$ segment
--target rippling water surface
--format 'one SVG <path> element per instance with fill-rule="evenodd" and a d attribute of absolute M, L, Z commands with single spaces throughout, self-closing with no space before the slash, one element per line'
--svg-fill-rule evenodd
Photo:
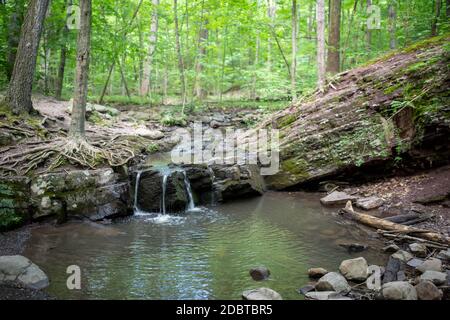
<path fill-rule="evenodd" d="M 239 299 L 243 290 L 265 286 L 276 290 L 286 299 L 302 299 L 296 290 L 309 282 L 306 270 L 311 267 L 322 267 L 336 271 L 341 260 L 363 255 L 372 264 L 382 263 L 386 260 L 375 247 L 381 245 L 377 242 L 369 240 L 368 233 L 333 216 L 333 211 L 320 206 L 318 195 L 305 194 L 268 193 L 262 197 L 193 211 L 182 216 L 158 215 L 139 215 L 108 226 L 89 223 L 70 223 L 57 228 L 48 226 L 34 229 L 25 254 L 36 263 L 49 275 L 51 282 L 48 291 L 57 298 L 68 299 L 80 298 L 87 299 Z M 66 286 L 66 268 L 70 265 L 79 265 L 82 271 L 82 291 L 69 291 Z M 256 266 L 267 266 L 271 271 L 270 281 L 256 282 L 249 277 L 249 269 Z M 343 242 L 358 242 L 370 245 L 371 249 L 361 254 L 351 254 L 338 245 Z"/>

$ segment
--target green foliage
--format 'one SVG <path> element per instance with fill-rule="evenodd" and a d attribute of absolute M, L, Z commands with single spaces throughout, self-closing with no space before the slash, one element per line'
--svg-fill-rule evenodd
<path fill-rule="evenodd" d="M 186 116 L 179 113 L 169 112 L 165 112 L 167 113 L 164 113 L 160 121 L 161 124 L 168 127 L 173 126 L 178 126 L 183 127 L 187 125 L 187 118 Z"/>

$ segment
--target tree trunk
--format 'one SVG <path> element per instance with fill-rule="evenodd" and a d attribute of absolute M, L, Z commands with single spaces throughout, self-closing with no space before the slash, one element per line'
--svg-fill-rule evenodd
<path fill-rule="evenodd" d="M 331 0 L 330 5 L 330 26 L 328 44 L 328 50 L 327 71 L 333 75 L 339 73 L 340 69 L 340 39 L 341 17 L 341 0 Z"/>
<path fill-rule="evenodd" d="M 450 18 L 450 0 L 447 0 L 446 3 L 446 17 L 449 18 Z"/>
<path fill-rule="evenodd" d="M 155 53 L 157 40 L 158 28 L 158 14 L 159 0 L 152 0 L 153 10 L 152 14 L 150 32 L 149 39 L 149 43 L 148 54 L 144 64 L 143 78 L 140 90 L 140 96 L 147 96 L 149 93 L 150 86 L 151 70 L 153 61 L 153 57 Z"/>
<path fill-rule="evenodd" d="M 297 99 L 297 85 L 296 81 L 297 69 L 297 48 L 298 26 L 298 8 L 296 0 L 292 0 L 292 54 L 291 61 L 291 90 L 292 102 L 295 102 Z"/>
<path fill-rule="evenodd" d="M 369 56 L 370 56 L 371 51 L 372 47 L 372 32 L 368 26 L 366 24 L 366 49 Z M 366 0 L 366 11 L 368 11 L 369 7 L 372 6 L 372 0 Z"/>
<path fill-rule="evenodd" d="M 184 69 L 184 65 L 181 46 L 180 39 L 178 20 L 177 9 L 177 0 L 174 0 L 174 22 L 175 26 L 176 44 L 176 48 L 178 60 L 178 64 L 180 80 L 182 100 L 183 109 L 182 107 L 182 113 L 184 113 L 184 109 L 186 101 L 186 87 Z"/>
<path fill-rule="evenodd" d="M 12 75 L 13 70 L 16 58 L 17 50 L 19 44 L 21 31 L 21 27 L 23 22 L 24 5 L 23 0 L 19 0 L 21 1 L 16 1 L 16 5 L 12 14 L 11 15 L 7 26 L 8 30 L 7 39 L 7 54 L 6 69 L 7 79 L 10 80 Z"/>
<path fill-rule="evenodd" d="M 270 21 L 270 27 L 273 31 L 275 28 L 275 22 L 277 6 L 276 5 L 276 0 L 267 0 L 268 10 L 268 17 Z M 268 46 L 267 63 L 269 71 L 272 69 L 272 56 L 273 52 L 272 47 L 272 40 L 269 34 L 268 41 Z"/>
<path fill-rule="evenodd" d="M 389 13 L 389 27 L 390 45 L 390 49 L 392 50 L 396 49 L 397 45 L 396 34 L 396 20 L 397 16 L 395 4 L 392 0 L 389 5 L 388 11 Z"/>
<path fill-rule="evenodd" d="M 64 82 L 65 67 L 66 63 L 67 49 L 66 42 L 68 37 L 69 31 L 69 30 L 66 23 L 65 24 L 62 33 L 62 38 L 60 52 L 60 58 L 57 78 L 55 92 L 55 98 L 59 100 L 61 99 L 63 86 Z M 72 0 L 68 0 L 67 5 L 70 6 L 72 5 Z M 69 15 L 67 13 L 66 18 L 66 22 Z M 67 10 L 66 6 L 64 10 Z"/>
<path fill-rule="evenodd" d="M 437 36 L 438 34 L 438 24 L 442 6 L 442 0 L 435 0 L 435 15 L 432 22 L 431 35 L 433 36 Z"/>
<path fill-rule="evenodd" d="M 43 25 L 49 4 L 49 0 L 31 0 L 28 6 L 27 12 L 24 23 L 22 27 L 20 40 L 8 90 L 6 96 L 6 103 L 14 114 L 18 114 L 23 112 L 30 113 L 33 109 L 31 97 L 32 95 L 32 87 L 35 70 L 38 51 Z"/>
<path fill-rule="evenodd" d="M 209 33 L 207 27 L 208 21 L 203 18 L 204 14 L 204 0 L 202 1 L 201 18 L 201 23 L 198 40 L 198 55 L 196 59 L 195 72 L 195 82 L 194 89 L 195 97 L 201 100 L 205 98 L 206 94 L 206 90 L 204 90 L 202 86 L 202 82 L 203 62 L 206 57 L 206 48 L 208 40 Z"/>
<path fill-rule="evenodd" d="M 76 75 L 74 89 L 74 93 L 72 113 L 69 135 L 74 138 L 81 139 L 85 139 L 85 118 L 88 88 L 88 81 L 90 57 L 91 22 L 92 10 L 92 5 L 91 0 L 80 0 L 80 27 L 77 40 L 77 56 Z"/>
<path fill-rule="evenodd" d="M 320 91 L 324 92 L 325 78 L 326 69 L 325 66 L 325 7 L 324 0 L 317 0 L 316 14 L 317 18 L 317 54 L 318 76 L 318 87 Z"/>

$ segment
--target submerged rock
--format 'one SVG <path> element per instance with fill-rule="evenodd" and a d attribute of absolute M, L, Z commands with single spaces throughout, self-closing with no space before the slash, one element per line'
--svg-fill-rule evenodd
<path fill-rule="evenodd" d="M 40 268 L 25 257 L 16 255 L 18 256 L 4 256 L 0 257 L 0 283 L 5 282 L 17 282 L 26 287 L 32 289 L 41 289 L 45 288 L 49 285 L 49 281 L 47 276 Z"/>
<path fill-rule="evenodd" d="M 347 297 L 344 296 L 337 292 L 333 291 L 323 291 L 319 292 L 310 292 L 306 293 L 305 297 L 308 299 L 313 300 L 352 300 L 351 298 Z"/>
<path fill-rule="evenodd" d="M 269 288 L 257 288 L 259 289 L 248 290 L 243 292 L 242 297 L 245 300 L 252 300 L 256 301 L 263 300 L 282 300 L 282 298 L 280 294 L 273 290 Z"/>
<path fill-rule="evenodd" d="M 342 261 L 341 266 L 340 264 L 339 270 L 346 279 L 352 281 L 361 282 L 366 280 L 368 276 L 368 266 L 367 262 L 364 257 L 360 257 L 355 259 L 347 260 Z"/>
<path fill-rule="evenodd" d="M 344 192 L 339 192 L 335 191 L 320 200 L 321 203 L 326 206 L 344 205 L 349 201 L 355 201 L 357 198 L 348 194 Z"/>
<path fill-rule="evenodd" d="M 347 282 L 347 280 L 340 274 L 336 272 L 331 272 L 326 274 L 326 275 L 319 279 L 318 283 L 316 285 L 316 290 L 319 291 L 335 291 L 341 293 L 348 293 L 351 289 L 351 288 Z"/>
<path fill-rule="evenodd" d="M 402 281 L 396 281 L 394 282 L 390 282 L 383 285 L 381 291 L 382 295 L 385 300 L 416 300 L 418 299 L 416 290 L 410 283 Z"/>
<path fill-rule="evenodd" d="M 312 268 L 308 270 L 308 276 L 313 279 L 320 278 L 327 274 L 329 272 L 326 269 L 322 268 Z"/>
<path fill-rule="evenodd" d="M 270 275 L 270 271 L 268 268 L 264 267 L 259 267 L 251 269 L 249 273 L 253 280 L 258 281 L 266 280 L 268 279 Z"/>

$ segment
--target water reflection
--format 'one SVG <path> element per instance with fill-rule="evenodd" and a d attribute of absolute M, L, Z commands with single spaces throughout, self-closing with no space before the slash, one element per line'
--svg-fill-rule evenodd
<path fill-rule="evenodd" d="M 239 299 L 243 290 L 266 286 L 278 291 L 286 299 L 300 299 L 296 289 L 308 282 L 306 271 L 310 267 L 319 266 L 334 270 L 338 268 L 340 261 L 352 256 L 337 244 L 342 241 L 361 242 L 375 246 L 376 242 L 368 243 L 367 234 L 353 226 L 337 224 L 340 220 L 333 217 L 331 211 L 320 207 L 317 195 L 269 193 L 260 198 L 227 204 L 211 209 L 204 208 L 201 212 L 189 213 L 182 217 L 167 217 L 143 216 L 130 218 L 110 226 L 101 226 L 89 223 L 71 223 L 58 228 L 42 227 L 34 230 L 25 254 L 39 265 L 49 274 L 51 281 L 49 292 L 59 298 L 68 299 L 78 298 L 97 299 Z M 77 292 L 66 290 L 66 267 L 72 264 L 78 264 L 82 270 L 82 290 Z M 272 273 L 270 280 L 262 283 L 254 282 L 248 274 L 250 268 L 261 265 L 268 267 Z M 372 249 L 362 254 L 371 263 L 382 263 L 385 258 Z"/>

